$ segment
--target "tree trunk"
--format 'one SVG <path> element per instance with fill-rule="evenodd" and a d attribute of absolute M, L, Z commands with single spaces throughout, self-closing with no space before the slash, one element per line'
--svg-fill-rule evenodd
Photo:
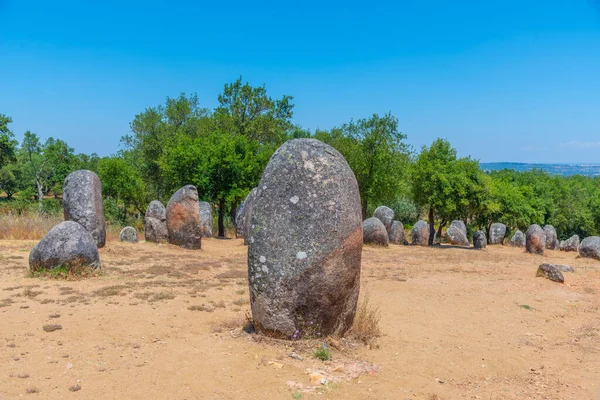
<path fill-rule="evenodd" d="M 238 201 L 234 201 L 231 206 L 230 211 L 230 216 L 232 223 L 233 221 L 234 229 L 235 227 L 237 232 L 237 227 L 236 214 L 238 205 Z"/>
<path fill-rule="evenodd" d="M 225 209 L 225 200 L 226 199 L 223 198 L 219 199 L 219 204 L 218 225 L 218 235 L 220 238 L 224 238 L 225 236 L 224 219 L 226 210 Z"/>
<path fill-rule="evenodd" d="M 368 203 L 367 199 L 362 199 L 362 218 L 363 220 L 367 219 L 367 211 Z"/>
<path fill-rule="evenodd" d="M 429 213 L 429 232 L 428 245 L 431 246 L 434 244 L 435 231 L 434 222 L 434 209 L 430 206 Z"/>
<path fill-rule="evenodd" d="M 443 226 L 444 228 L 447 222 L 444 218 L 440 223 L 436 236 L 439 240 L 441 243 L 442 232 Z"/>
<path fill-rule="evenodd" d="M 43 203 L 42 205 L 43 199 L 43 186 L 38 176 L 36 176 L 36 183 L 37 189 L 38 195 L 37 193 L 38 199 L 38 203 L 39 211 L 41 212 L 43 207 Z"/>

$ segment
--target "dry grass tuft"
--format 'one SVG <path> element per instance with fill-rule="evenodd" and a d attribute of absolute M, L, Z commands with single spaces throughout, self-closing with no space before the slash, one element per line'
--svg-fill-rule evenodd
<path fill-rule="evenodd" d="M 366 344 L 370 343 L 377 337 L 381 336 L 381 332 L 379 324 L 381 317 L 379 307 L 375 306 L 370 303 L 370 296 L 368 291 L 366 291 L 362 299 L 359 303 L 352 328 L 351 327 L 350 335 Z"/>
<path fill-rule="evenodd" d="M 103 297 L 115 296 L 120 295 L 124 295 L 123 290 L 127 289 L 128 287 L 124 285 L 112 285 L 114 286 L 110 286 L 99 289 L 93 292 L 96 296 Z"/>
<path fill-rule="evenodd" d="M 75 385 L 70 387 L 69 386 L 69 391 L 73 392 L 77 392 L 77 391 L 81 390 L 81 386 L 78 384 Z"/>
<path fill-rule="evenodd" d="M 149 302 L 153 302 L 165 300 L 171 300 L 173 299 L 177 296 L 171 292 L 159 292 L 161 293 L 156 293 L 151 296 L 148 300 Z"/>
<path fill-rule="evenodd" d="M 214 309 L 207 307 L 203 304 L 201 305 L 196 305 L 190 306 L 189 305 L 188 310 L 193 311 L 198 311 L 213 312 L 214 310 Z"/>
<path fill-rule="evenodd" d="M 47 332 L 51 332 L 62 329 L 62 326 L 58 324 L 48 324 L 43 326 L 43 330 Z"/>
<path fill-rule="evenodd" d="M 42 268 L 29 270 L 29 277 L 36 278 L 42 278 L 60 280 L 74 281 L 101 275 L 103 271 L 99 268 L 96 268 L 83 265 L 79 261 L 75 261 L 67 265 L 50 269 Z"/>

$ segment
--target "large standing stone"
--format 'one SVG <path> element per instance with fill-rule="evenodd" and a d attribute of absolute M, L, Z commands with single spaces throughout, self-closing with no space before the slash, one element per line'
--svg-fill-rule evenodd
<path fill-rule="evenodd" d="M 202 237 L 212 237 L 212 220 L 211 207 L 209 202 L 199 201 L 198 206 L 199 204 L 199 210 L 201 226 Z"/>
<path fill-rule="evenodd" d="M 580 240 L 578 235 L 573 235 L 572 237 L 560 243 L 560 251 L 571 252 L 579 252 Z"/>
<path fill-rule="evenodd" d="M 420 220 L 414 224 L 411 232 L 412 240 L 412 244 L 415 245 L 428 246 L 429 234 L 429 225 L 425 220 Z"/>
<path fill-rule="evenodd" d="M 169 238 L 169 243 L 190 249 L 200 249 L 202 233 L 198 201 L 198 193 L 196 187 L 192 185 L 186 185 L 173 194 L 167 205 L 167 226 Z"/>
<path fill-rule="evenodd" d="M 137 243 L 138 241 L 138 235 L 136 229 L 130 226 L 127 226 L 120 231 L 120 241 L 130 242 L 131 243 Z"/>
<path fill-rule="evenodd" d="M 556 229 L 551 225 L 545 225 L 543 229 L 545 233 L 546 239 L 546 248 L 550 250 L 554 250 L 559 248 L 559 244 Z"/>
<path fill-rule="evenodd" d="M 526 238 L 524 233 L 522 231 L 518 230 L 517 230 L 510 240 L 510 245 L 514 247 L 525 247 L 526 242 Z"/>
<path fill-rule="evenodd" d="M 313 139 L 295 139 L 285 143 L 273 154 L 263 174 L 255 197 L 250 221 L 248 259 L 250 298 L 254 325 L 260 330 L 289 338 L 297 331 L 299 335 L 320 332 L 322 336 L 342 334 L 352 326 L 359 292 L 361 256 L 363 239 L 361 206 L 358 186 L 354 174 L 341 154 L 330 146 Z"/>
<path fill-rule="evenodd" d="M 484 232 L 480 230 L 477 230 L 473 235 L 473 245 L 475 249 L 482 249 L 487 247 L 487 241 L 486 236 Z"/>
<path fill-rule="evenodd" d="M 453 220 L 450 226 L 447 230 L 446 234 L 451 243 L 455 245 L 465 246 L 469 246 L 469 241 L 467 237 L 467 232 L 466 227 L 463 221 L 457 220 Z"/>
<path fill-rule="evenodd" d="M 244 201 L 240 206 L 237 211 L 236 216 L 236 237 L 244 237 L 244 244 L 248 246 L 248 232 L 249 232 L 251 216 L 253 208 L 254 199 L 258 188 L 253 188 L 249 193 Z"/>
<path fill-rule="evenodd" d="M 33 249 L 30 254 L 29 259 L 30 270 L 35 271 L 45 269 L 51 269 L 63 266 L 69 268 L 84 266 L 98 268 L 101 266 L 97 245 L 93 237 L 84 227 L 77 223 L 72 221 L 64 221 L 53 227 Z"/>
<path fill-rule="evenodd" d="M 159 201 L 154 199 L 148 206 L 145 215 L 145 241 L 159 243 L 168 241 L 168 234 L 166 218 L 166 207 Z"/>
<path fill-rule="evenodd" d="M 382 221 L 375 217 L 371 217 L 363 222 L 363 242 L 366 244 L 373 244 L 383 246 L 388 246 L 389 242 L 388 234 L 386 229 Z"/>
<path fill-rule="evenodd" d="M 94 172 L 87 170 L 78 170 L 69 174 L 65 179 L 63 189 L 64 215 L 65 220 L 77 222 L 85 228 L 93 237 L 98 248 L 104 247 L 106 240 L 106 229 L 102 198 L 102 186 L 99 178 Z"/>
<path fill-rule="evenodd" d="M 390 230 L 388 237 L 389 237 L 389 243 L 396 244 L 400 245 L 407 244 L 405 237 L 405 233 L 403 224 L 399 221 L 393 221 Z"/>
<path fill-rule="evenodd" d="M 537 254 L 541 255 L 544 254 L 545 247 L 546 241 L 546 236 L 543 229 L 537 224 L 533 224 L 527 229 L 526 234 L 526 251 L 533 254 Z"/>
<path fill-rule="evenodd" d="M 374 213 L 372 217 L 378 218 L 382 222 L 386 230 L 389 234 L 391 227 L 394 220 L 394 211 L 388 207 L 384 206 L 378 206 Z"/>
<path fill-rule="evenodd" d="M 494 245 L 503 244 L 506 233 L 506 225 L 499 223 L 493 223 L 490 228 L 489 233 L 489 244 Z"/>
<path fill-rule="evenodd" d="M 600 261 L 600 236 L 592 236 L 584 239 L 581 243 L 579 249 L 579 256 L 586 258 L 593 258 Z"/>
<path fill-rule="evenodd" d="M 539 267 L 536 273 L 536 277 L 544 277 L 555 282 L 564 283 L 564 278 L 562 273 L 560 269 L 556 265 L 550 264 L 543 264 L 539 266 Z"/>

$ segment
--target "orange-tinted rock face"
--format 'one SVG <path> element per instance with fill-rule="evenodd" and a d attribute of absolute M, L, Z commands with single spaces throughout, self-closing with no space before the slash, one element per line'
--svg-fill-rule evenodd
<path fill-rule="evenodd" d="M 538 225 L 534 224 L 529 227 L 526 233 L 526 251 L 533 254 L 543 254 L 546 246 L 546 236 L 544 230 Z"/>
<path fill-rule="evenodd" d="M 167 206 L 167 226 L 169 243 L 190 249 L 200 249 L 202 232 L 198 204 L 198 196 L 197 189 L 191 185 L 187 185 L 177 191 L 171 198 Z"/>

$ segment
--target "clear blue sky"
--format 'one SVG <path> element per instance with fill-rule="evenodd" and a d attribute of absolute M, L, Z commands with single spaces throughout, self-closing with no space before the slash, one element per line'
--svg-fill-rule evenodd
<path fill-rule="evenodd" d="M 82 1 L 0 0 L 0 112 L 14 117 L 12 129 L 20 137 L 27 128 L 44 137 L 54 136 L 65 140 L 80 152 L 108 155 L 119 150 L 119 138 L 128 132 L 133 115 L 182 92 L 197 92 L 204 106 L 213 107 L 224 84 L 242 76 L 253 85 L 265 84 L 273 97 L 288 94 L 295 97 L 295 122 L 310 129 L 333 127 L 352 119 L 390 111 L 397 116 L 410 144 L 418 148 L 440 136 L 449 139 L 462 155 L 470 155 L 482 161 L 549 162 L 600 162 L 600 0 L 342 1 L 289 0 L 285 1 Z"/>

